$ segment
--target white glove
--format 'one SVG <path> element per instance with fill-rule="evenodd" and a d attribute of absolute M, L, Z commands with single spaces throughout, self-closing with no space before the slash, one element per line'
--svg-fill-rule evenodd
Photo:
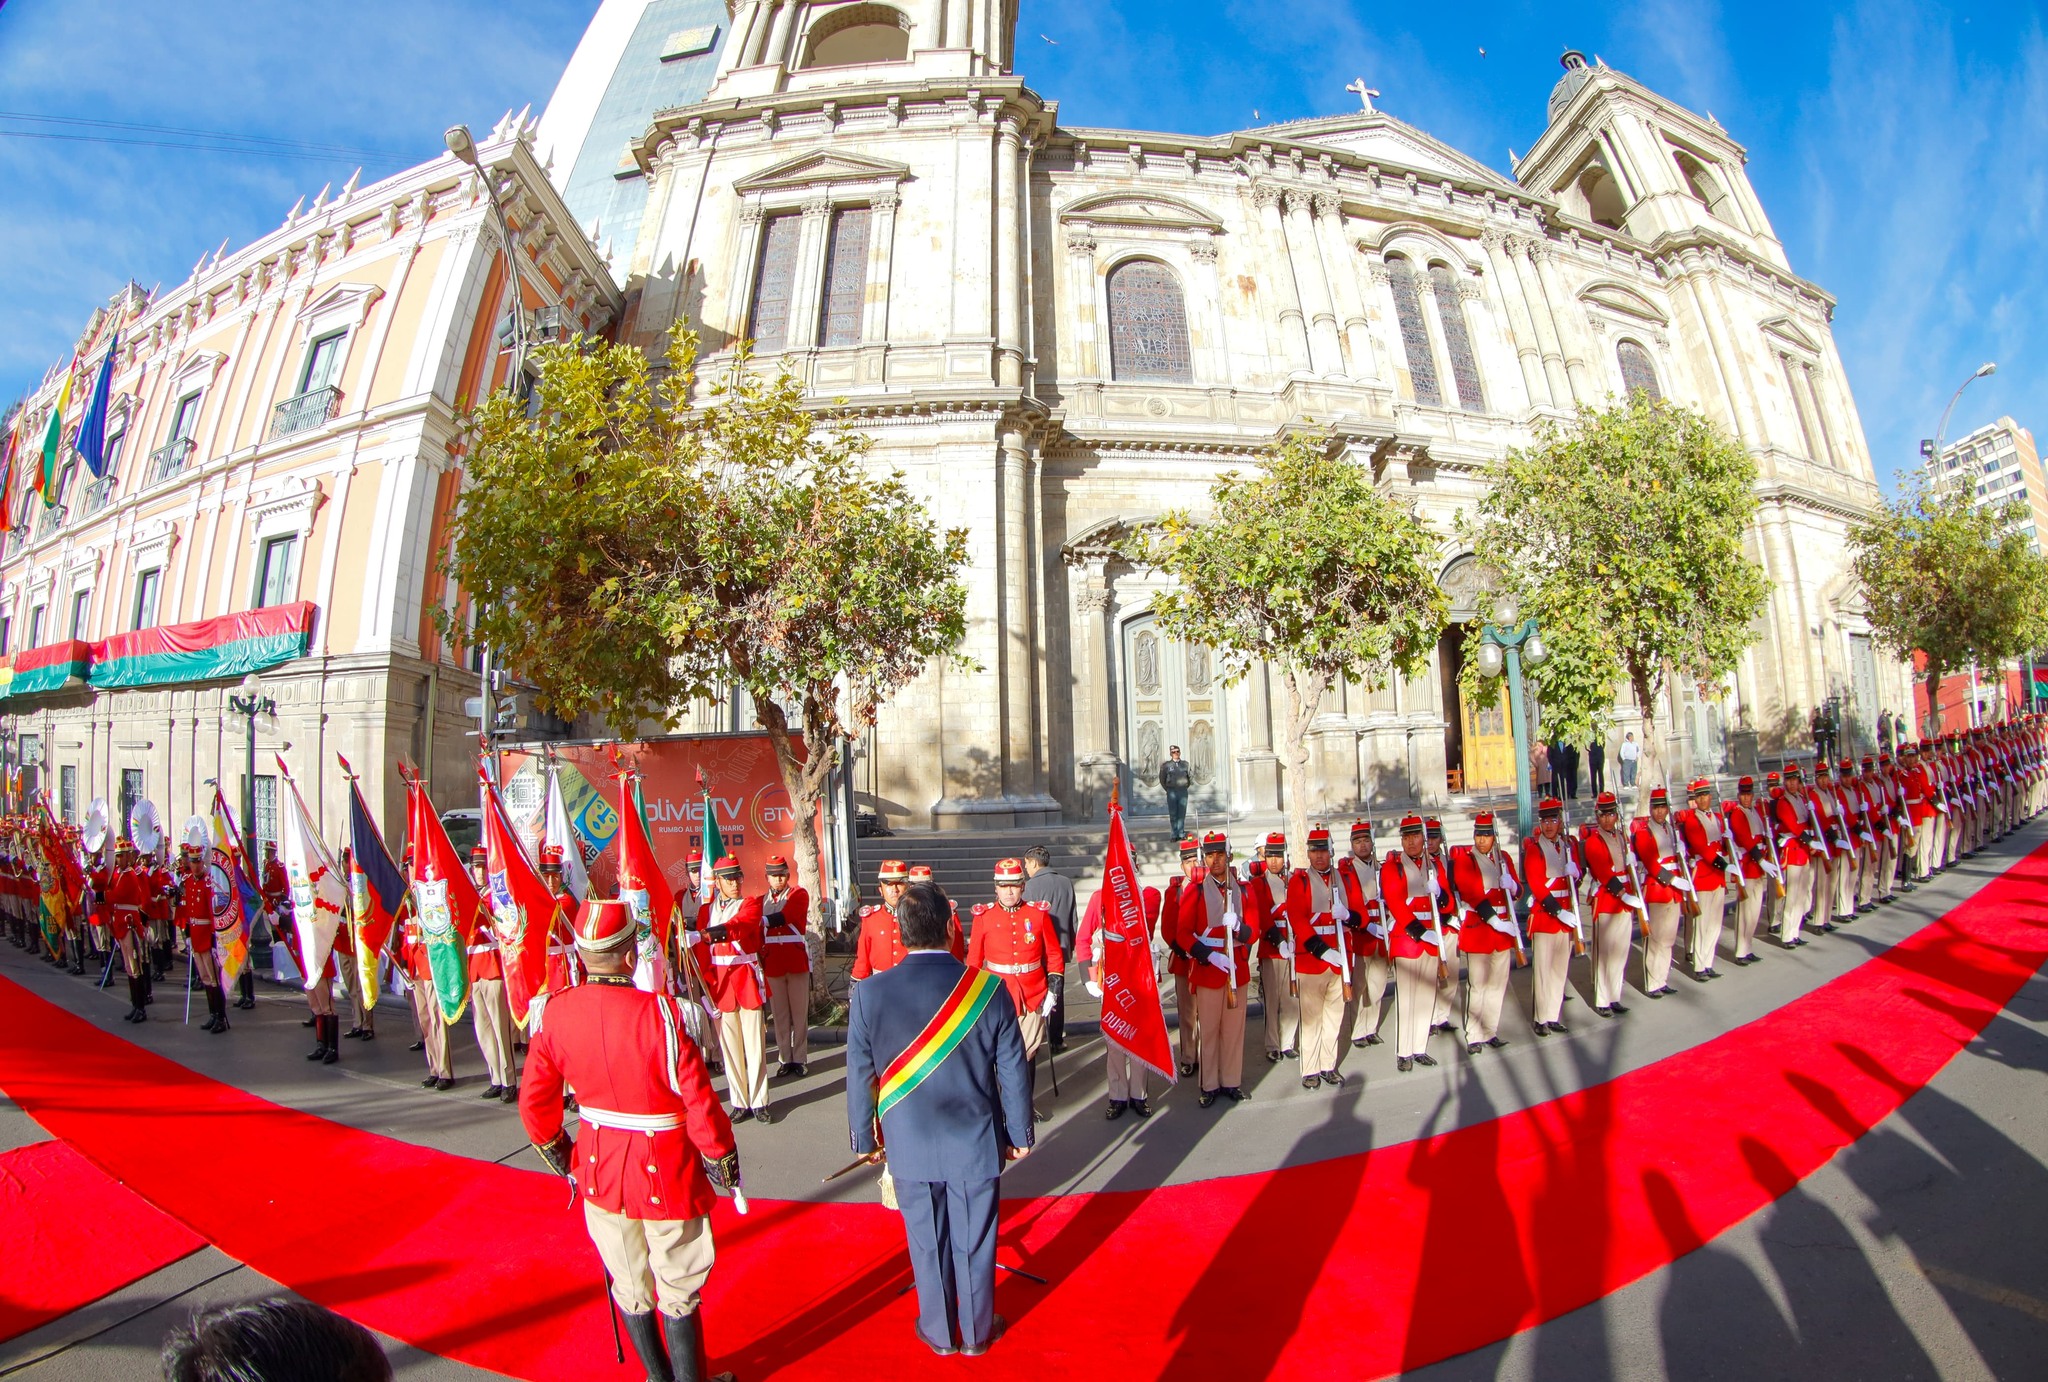
<path fill-rule="evenodd" d="M 1042 1017 L 1050 1018 L 1058 1004 L 1058 996 L 1049 990 L 1040 1009 Z M 1094 988 L 1092 982 L 1088 987 Z"/>
<path fill-rule="evenodd" d="M 715 1024 L 721 1020 L 721 1013 L 715 1001 L 705 998 L 699 1002 L 710 1022 Z"/>
<path fill-rule="evenodd" d="M 1234 930 L 1239 923 L 1239 915 L 1233 910 L 1226 910 L 1221 920 L 1222 927 L 1226 930 Z"/>
<path fill-rule="evenodd" d="M 1673 882 L 1676 888 L 1687 893 L 1696 893 L 1697 889 L 1691 881 L 1683 877 L 1679 877 Z"/>
<path fill-rule="evenodd" d="M 1234 980 L 1235 974 L 1235 967 L 1229 958 L 1221 951 L 1213 951 L 1206 956 L 1207 963 Z"/>
<path fill-rule="evenodd" d="M 1333 893 L 1331 918 L 1340 924 L 1347 922 L 1351 914 L 1342 890 L 1338 889 Z"/>
<path fill-rule="evenodd" d="M 1092 979 L 1084 982 L 1084 987 L 1091 997 L 1099 1001 L 1103 995 L 1103 989 Z"/>
<path fill-rule="evenodd" d="M 1277 948 L 1279 958 L 1291 960 L 1294 956 L 1294 947 L 1292 941 L 1284 941 Z"/>

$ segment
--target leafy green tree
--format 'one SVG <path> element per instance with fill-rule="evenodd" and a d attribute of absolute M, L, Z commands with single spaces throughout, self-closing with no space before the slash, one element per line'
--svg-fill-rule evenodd
<path fill-rule="evenodd" d="M 1202 520 L 1182 510 L 1165 515 L 1157 534 L 1139 535 L 1129 555 L 1173 578 L 1178 585 L 1153 601 L 1159 624 L 1170 636 L 1214 648 L 1227 675 L 1240 678 L 1261 660 L 1277 672 L 1286 692 L 1285 741 L 1291 830 L 1297 843 L 1307 835 L 1308 732 L 1329 687 L 1339 680 L 1377 680 L 1393 669 L 1410 675 L 1419 670 L 1441 633 L 1448 602 L 1433 578 L 1438 539 L 1411 510 L 1375 491 L 1370 473 L 1330 451 L 1325 437 L 1297 435 L 1286 440 L 1256 475 L 1225 474 L 1211 489 L 1211 514 Z"/>
<path fill-rule="evenodd" d="M 793 845 L 800 881 L 821 895 L 816 813 L 841 740 L 872 726 L 880 705 L 958 644 L 964 630 L 966 533 L 939 529 L 897 473 L 877 473 L 867 462 L 868 438 L 817 419 L 792 374 L 764 375 L 743 355 L 698 398 L 696 338 L 676 333 L 658 370 L 640 350 L 624 345 L 552 345 L 535 352 L 542 387 L 536 416 L 510 395 L 493 395 L 473 415 L 467 482 L 444 564 L 474 605 L 477 636 L 564 718 L 595 709 L 614 725 L 675 724 L 689 702 L 744 689 L 772 743 L 796 819 Z"/>
<path fill-rule="evenodd" d="M 1923 733 L 1942 733 L 1940 687 L 1944 675 L 1971 662 L 1994 668 L 2048 641 L 2048 612 L 2044 612 L 2043 592 L 2048 590 L 2048 560 L 2012 528 L 2026 519 L 2026 506 L 2016 499 L 2004 505 L 1977 507 L 1970 482 L 1930 485 L 1923 476 L 1851 532 L 1851 564 L 1862 586 L 1876 643 L 1905 660 L 1922 653 L 1929 714 Z"/>
<path fill-rule="evenodd" d="M 1771 585 L 1742 548 L 1757 506 L 1754 461 L 1702 415 L 1637 391 L 1624 402 L 1599 410 L 1582 405 L 1573 420 L 1543 425 L 1532 446 L 1512 451 L 1493 468 L 1485 496 L 1464 528 L 1477 554 L 1540 622 L 1552 658 L 1531 673 L 1550 736 L 1580 743 L 1605 731 L 1619 683 L 1627 686 L 1643 719 L 1642 774 L 1651 786 L 1663 781 L 1662 744 L 1656 725 L 1659 694 L 1681 676 L 1708 687 L 1729 672 L 1754 638 L 1750 624 L 1763 610 Z"/>

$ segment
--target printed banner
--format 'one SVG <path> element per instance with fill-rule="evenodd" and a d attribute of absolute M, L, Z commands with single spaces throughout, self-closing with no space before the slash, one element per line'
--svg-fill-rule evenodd
<path fill-rule="evenodd" d="M 1173 1060 L 1144 912 L 1141 891 L 1120 806 L 1110 807 L 1110 831 L 1102 892 L 1104 912 L 1101 971 L 1101 1030 L 1104 1040 L 1172 1084 L 1177 1083 L 1177 1066 Z"/>

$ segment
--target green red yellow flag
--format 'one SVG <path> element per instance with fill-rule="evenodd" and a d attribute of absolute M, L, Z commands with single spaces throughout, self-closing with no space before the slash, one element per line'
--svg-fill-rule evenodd
<path fill-rule="evenodd" d="M 76 369 L 75 356 L 66 372 L 64 380 L 48 421 L 42 446 L 42 465 L 33 478 L 33 488 L 41 492 L 46 506 L 54 506 L 57 500 L 57 463 L 61 450 L 63 414 L 69 402 Z"/>

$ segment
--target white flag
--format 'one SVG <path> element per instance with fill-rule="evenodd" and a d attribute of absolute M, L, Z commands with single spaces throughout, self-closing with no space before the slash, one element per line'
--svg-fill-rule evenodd
<path fill-rule="evenodd" d="M 311 992 L 326 968 L 347 903 L 347 886 L 334 860 L 312 824 L 298 789 L 280 757 L 278 763 L 289 793 L 281 832 L 280 853 L 292 890 L 294 922 L 305 967 L 304 989 Z"/>
<path fill-rule="evenodd" d="M 559 781 L 559 770 L 552 767 L 549 771 L 544 815 L 543 842 L 560 850 L 562 862 L 562 879 L 565 892 L 580 905 L 588 892 L 589 881 L 582 850 L 582 838 L 570 823 Z"/>

